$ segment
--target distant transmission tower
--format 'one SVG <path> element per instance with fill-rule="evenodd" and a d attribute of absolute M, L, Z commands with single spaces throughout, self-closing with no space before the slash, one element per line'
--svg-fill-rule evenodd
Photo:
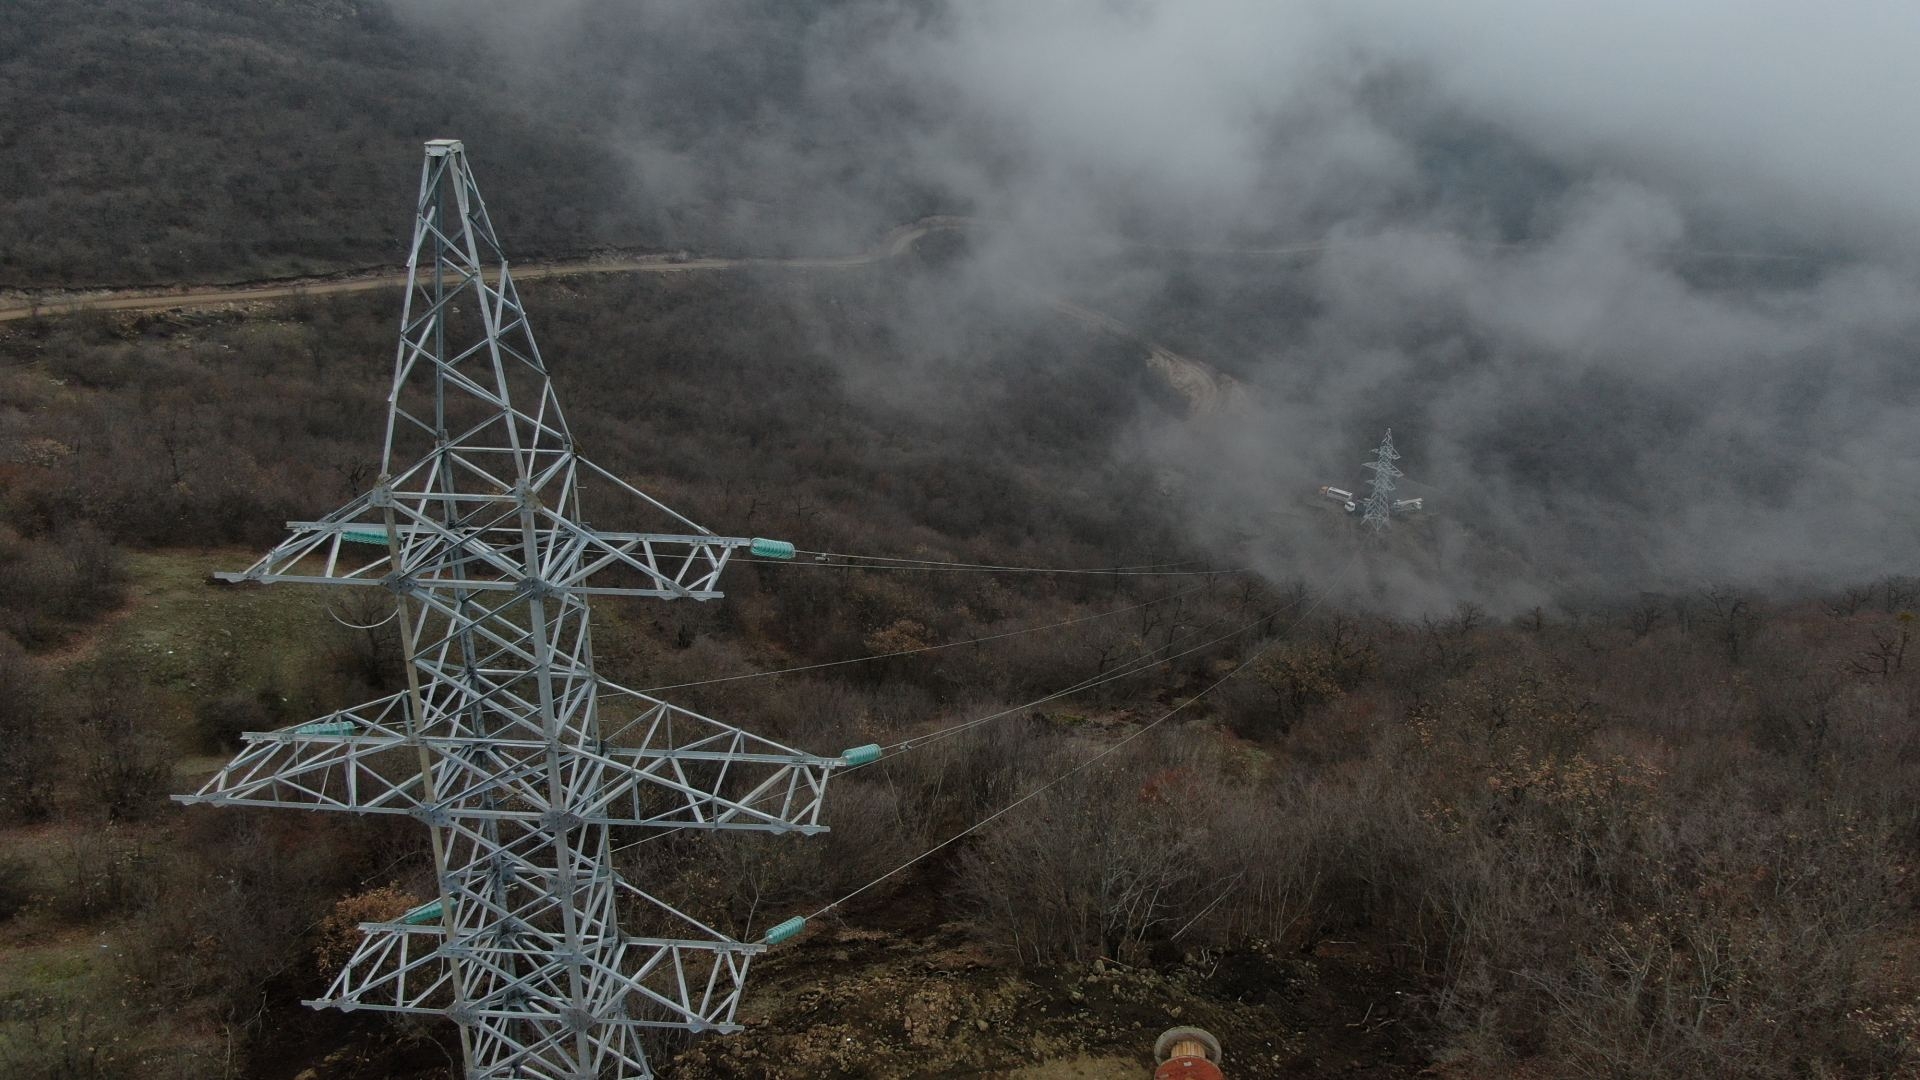
<path fill-rule="evenodd" d="M 1369 484 L 1369 494 L 1363 503 L 1363 523 L 1377 533 L 1389 528 L 1390 516 L 1395 504 L 1391 496 L 1396 488 L 1394 481 L 1405 474 L 1394 463 L 1402 456 L 1394 449 L 1390 428 L 1375 453 L 1375 460 L 1363 463 L 1363 467 L 1373 471 L 1373 477 Z"/>
<path fill-rule="evenodd" d="M 467 1077 L 572 1080 L 651 1076 L 639 1039 L 645 1028 L 730 1032 L 751 958 L 766 945 L 731 940 L 619 877 L 610 859 L 610 829 L 624 827 L 817 832 L 824 789 L 834 768 L 874 757 L 872 746 L 835 758 L 811 756 L 600 679 L 594 669 L 587 598 L 598 595 L 711 600 L 728 557 L 742 547 L 761 557 L 791 558 L 791 544 L 714 535 L 578 455 L 459 141 L 427 143 L 380 473 L 376 487 L 320 521 L 291 523 L 292 536 L 233 581 L 386 589 L 394 596 L 406 666 L 406 691 L 278 732 L 248 734 L 246 748 L 187 802 L 414 816 L 429 829 L 439 897 L 391 922 L 364 924 L 365 938 L 316 1006 L 444 1015 L 460 1024 Z M 681 533 L 606 532 L 587 525 L 580 509 L 583 488 L 598 494 L 667 523 Z"/>

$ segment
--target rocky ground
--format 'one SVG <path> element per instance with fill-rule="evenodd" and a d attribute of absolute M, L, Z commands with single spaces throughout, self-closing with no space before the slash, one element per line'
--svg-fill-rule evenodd
<path fill-rule="evenodd" d="M 690 1080 L 733 1078 L 894 1077 L 1114 1078 L 1151 1075 L 1153 1041 L 1162 1030 L 1179 1024 L 1203 1026 L 1222 1040 L 1229 1075 L 1241 1080 L 1264 1077 L 1383 1077 L 1412 1075 L 1428 1063 L 1410 987 L 1359 947 L 1328 943 L 1308 955 L 1287 955 L 1262 947 L 1168 955 L 1152 965 L 1128 966 L 1101 959 L 1056 970 L 1019 970 L 979 943 L 962 923 L 921 924 L 939 909 L 937 876 L 929 875 L 889 911 L 851 913 L 844 921 L 825 919 L 756 965 L 739 1035 L 704 1040 L 678 1054 L 663 1072 Z"/>

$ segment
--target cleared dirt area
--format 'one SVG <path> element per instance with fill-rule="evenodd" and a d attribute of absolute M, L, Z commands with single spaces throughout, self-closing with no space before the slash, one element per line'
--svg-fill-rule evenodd
<path fill-rule="evenodd" d="M 1144 336 L 1138 331 L 1106 315 L 1068 300 L 1056 299 L 1051 303 L 1055 310 L 1095 331 L 1140 347 L 1146 351 L 1148 365 L 1162 376 L 1174 390 L 1187 399 L 1191 412 L 1196 415 L 1208 415 L 1245 406 L 1247 392 L 1237 381 L 1202 361 L 1178 353 Z"/>

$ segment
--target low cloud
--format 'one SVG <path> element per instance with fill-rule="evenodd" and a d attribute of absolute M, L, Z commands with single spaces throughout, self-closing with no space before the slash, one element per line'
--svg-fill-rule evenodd
<path fill-rule="evenodd" d="M 1587 6 L 1475 0 L 1440 5 L 1378 0 L 1059 0 L 567 3 L 539 7 L 400 0 L 404 13 L 507 64 L 534 107 L 597 117 L 634 164 L 637 191 L 699 247 L 768 251 L 856 249 L 901 221 L 940 211 L 993 222 L 941 284 L 967 295 L 944 312 L 935 297 L 899 314 L 902 347 L 958 364 L 953 316 L 998 296 L 1011 317 L 1032 317 L 1032 298 L 1069 295 L 1228 372 L 1251 389 L 1244 411 L 1143 426 L 1117 454 L 1146 450 L 1184 475 L 1179 510 L 1205 542 L 1252 551 L 1274 575 L 1324 579 L 1353 561 L 1350 530 L 1312 505 L 1314 484 L 1360 484 L 1359 460 L 1390 425 L 1433 512 L 1351 570 L 1373 603 L 1413 611 L 1469 599 L 1508 611 L 1576 593 L 1690 588 L 1709 583 L 1810 586 L 1913 569 L 1920 517 L 1903 486 L 1920 471 L 1915 425 L 1920 152 L 1903 114 L 1920 94 L 1920 8 L 1885 2 L 1825 10 L 1777 1 Z M 1220 251 L 1324 242 L 1309 256 L 1220 255 Z"/>

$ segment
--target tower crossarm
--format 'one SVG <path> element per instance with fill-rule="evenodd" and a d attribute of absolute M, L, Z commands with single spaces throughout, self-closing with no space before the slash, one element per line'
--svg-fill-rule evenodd
<path fill-rule="evenodd" d="M 350 958 L 336 975 L 324 997 L 305 1002 L 314 1008 L 335 1006 L 345 1010 L 362 1009 L 399 1012 L 443 1014 L 453 996 L 452 969 L 445 954 L 446 930 L 443 926 L 390 923 L 362 923 L 364 934 Z"/>
<path fill-rule="evenodd" d="M 452 527 L 430 515 L 395 506 L 397 526 L 390 530 L 373 505 L 358 499 L 334 517 L 319 521 L 287 523 L 292 535 L 247 570 L 215 576 L 229 582 L 339 584 L 409 588 L 445 584 L 469 592 L 518 592 L 534 586 L 593 595 L 616 595 L 705 600 L 720 597 L 719 578 L 734 550 L 752 546 L 752 538 L 691 534 L 607 532 L 574 523 L 561 515 L 543 511 L 531 530 L 514 515 L 494 523 Z M 521 553 L 531 531 L 548 557 L 548 579 L 525 573 Z M 592 583 L 595 575 L 627 570 L 637 577 L 632 585 Z"/>
<path fill-rule="evenodd" d="M 819 822 L 827 781 L 837 762 L 818 759 L 776 761 L 770 758 L 653 751 L 614 751 L 602 759 L 609 767 L 604 785 L 597 794 L 595 806 L 582 816 L 589 820 L 634 827 L 815 833 L 827 831 Z M 733 794 L 722 794 L 729 780 L 757 773 L 756 781 Z"/>
<path fill-rule="evenodd" d="M 363 922 L 364 938 L 322 997 L 304 1002 L 311 1007 L 430 1014 L 565 1026 L 571 1022 L 564 999 L 540 993 L 541 984 L 562 974 L 563 963 L 528 968 L 523 962 L 551 956 L 555 944 L 535 937 L 512 947 L 448 944 L 444 927 Z M 596 999 L 620 1001 L 639 1016 L 614 1014 L 593 1017 L 593 1023 L 725 1033 L 739 1030 L 734 1018 L 752 957 L 766 950 L 766 945 L 734 941 L 629 937 L 586 959 L 589 978 L 608 990 Z M 492 968 L 503 976 L 484 998 L 455 1004 L 456 989 L 448 960 L 455 958 Z M 500 963 L 509 958 L 522 964 Z"/>
<path fill-rule="evenodd" d="M 580 960 L 598 1006 L 592 1024 L 731 1032 L 750 961 L 767 946 L 734 940 L 615 877 L 609 896 L 633 918 L 669 932 L 665 934 L 628 934 L 596 921 L 575 955 L 569 955 L 563 935 L 521 912 L 500 915 L 475 928 L 450 928 L 447 910 L 431 904 L 396 920 L 360 924 L 364 936 L 323 997 L 307 1003 L 315 1007 L 440 1014 L 499 1021 L 502 1028 L 577 1024 L 561 984 L 567 965 Z M 466 964 L 472 972 L 456 977 L 451 961 Z"/>
<path fill-rule="evenodd" d="M 406 726 L 405 695 L 394 695 L 279 731 L 243 734 L 244 748 L 196 793 L 177 797 L 183 803 L 296 807 L 424 816 L 451 825 L 483 821 L 548 822 L 557 812 L 575 824 L 680 829 L 817 833 L 827 782 L 843 760 L 807 754 L 682 708 L 603 681 L 598 697 L 605 712 L 640 704 L 637 714 L 614 733 L 621 745 L 598 739 L 553 747 L 543 738 L 475 734 L 445 726 L 412 733 Z M 544 776 L 550 751 L 565 781 L 564 806 L 554 806 Z M 419 749 L 427 752 L 437 798 L 428 801 L 417 765 Z"/>
<path fill-rule="evenodd" d="M 608 821 L 633 826 L 817 832 L 827 781 L 843 759 L 813 756 L 616 684 L 602 682 L 599 700 L 603 718 L 631 713 L 631 719 L 609 728 L 600 752 L 609 767 L 595 807 Z"/>
<path fill-rule="evenodd" d="M 423 783 L 412 758 L 394 753 L 409 744 L 403 730 L 404 696 L 393 695 L 353 709 L 344 710 L 278 731 L 243 734 L 244 748 L 194 794 L 175 796 L 176 801 L 189 804 L 276 806 L 402 814 L 412 813 L 420 807 Z"/>

